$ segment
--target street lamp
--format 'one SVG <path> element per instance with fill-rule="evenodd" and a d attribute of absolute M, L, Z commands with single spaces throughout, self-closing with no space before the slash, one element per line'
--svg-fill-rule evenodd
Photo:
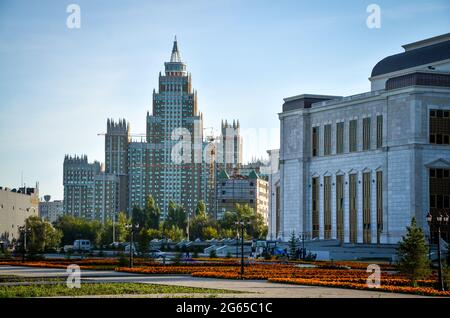
<path fill-rule="evenodd" d="M 31 229 L 29 226 L 27 229 L 26 225 L 25 225 L 21 227 L 20 230 L 22 233 L 24 237 L 23 245 L 22 262 L 25 262 L 26 248 L 27 250 L 26 244 L 27 246 L 27 232 L 31 230 Z"/>
<path fill-rule="evenodd" d="M 438 273 L 439 287 L 441 291 L 445 291 L 442 270 L 441 249 L 441 242 L 440 244 L 441 236 L 441 225 L 447 224 L 449 220 L 449 216 L 446 214 L 442 215 L 441 212 L 436 218 L 436 223 L 438 231 Z M 430 228 L 430 234 L 431 232 L 431 226 L 433 219 L 431 213 L 428 213 L 426 218 Z"/>
<path fill-rule="evenodd" d="M 245 221 L 239 221 L 234 223 L 236 224 L 236 225 L 241 227 L 241 269 L 240 271 L 241 279 L 243 279 L 244 271 L 244 230 L 246 223 Z"/>
<path fill-rule="evenodd" d="M 131 269 L 133 266 L 133 248 L 134 242 L 133 244 L 134 234 L 134 229 L 138 229 L 139 228 L 139 224 L 134 224 L 136 225 L 131 224 L 127 224 L 125 227 L 131 231 L 130 235 L 130 239 L 129 258 L 129 265 Z"/>

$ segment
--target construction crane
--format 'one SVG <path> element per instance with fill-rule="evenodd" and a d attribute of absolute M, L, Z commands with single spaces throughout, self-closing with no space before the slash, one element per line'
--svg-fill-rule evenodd
<path fill-rule="evenodd" d="M 208 134 L 207 133 L 206 138 L 208 142 L 212 142 L 217 138 L 214 135 L 214 127 L 207 127 L 202 129 L 204 130 L 204 131 L 209 129 L 210 130 L 210 134 Z"/>

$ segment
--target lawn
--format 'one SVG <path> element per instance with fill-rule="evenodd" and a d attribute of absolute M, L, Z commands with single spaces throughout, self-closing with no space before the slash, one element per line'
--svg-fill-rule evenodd
<path fill-rule="evenodd" d="M 68 288 L 65 283 L 58 283 L 54 284 L 41 284 L 10 286 L 0 286 L 0 298 L 23 297 L 44 297 L 67 296 L 109 295 L 131 295 L 154 294 L 172 294 L 193 293 L 210 294 L 239 293 L 235 291 L 215 289 L 197 288 L 178 286 L 171 286 L 151 284 L 133 283 L 82 283 L 80 288 Z"/>

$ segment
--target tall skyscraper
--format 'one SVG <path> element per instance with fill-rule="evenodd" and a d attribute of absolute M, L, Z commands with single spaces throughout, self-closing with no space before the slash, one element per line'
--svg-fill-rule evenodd
<path fill-rule="evenodd" d="M 117 196 L 118 204 L 117 209 L 121 211 L 127 211 L 128 207 L 128 149 L 130 141 L 130 128 L 128 123 L 123 119 L 116 122 L 111 119 L 107 119 L 107 132 L 105 135 L 105 173 L 116 175 L 118 180 L 117 187 L 118 185 L 118 191 Z M 109 177 L 110 180 L 113 177 Z"/>
<path fill-rule="evenodd" d="M 82 218 L 93 219 L 95 218 L 94 205 L 94 180 L 96 175 L 100 173 L 101 169 L 101 164 L 97 161 L 93 163 L 88 163 L 88 159 L 86 155 L 82 156 L 70 156 L 66 155 L 64 161 L 63 169 L 64 201 L 64 214 Z"/>
<path fill-rule="evenodd" d="M 227 173 L 231 175 L 235 172 L 239 173 L 239 169 L 242 163 L 242 139 L 240 135 L 240 125 L 239 120 L 235 121 L 234 119 L 232 124 L 226 120 L 222 121 L 221 128 L 221 148 L 223 160 L 221 163 L 219 157 L 219 171 L 225 169 Z"/>
<path fill-rule="evenodd" d="M 163 215 L 166 215 L 169 203 L 172 199 L 176 203 L 183 205 L 188 213 L 192 213 L 201 197 L 202 181 L 202 147 L 203 133 L 202 114 L 198 113 L 197 102 L 197 94 L 192 88 L 191 76 L 186 69 L 186 65 L 181 58 L 176 38 L 175 39 L 171 55 L 170 61 L 165 63 L 165 73 L 159 75 L 159 90 L 153 92 L 153 104 L 152 115 L 147 114 L 147 141 L 150 145 L 149 171 L 151 176 L 150 193 L 155 199 L 161 208 Z M 181 155 L 181 159 L 176 158 L 177 154 Z M 177 148 L 183 142 L 182 149 Z"/>

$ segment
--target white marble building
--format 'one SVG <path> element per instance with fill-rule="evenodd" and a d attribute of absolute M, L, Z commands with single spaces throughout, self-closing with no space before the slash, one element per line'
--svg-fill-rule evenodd
<path fill-rule="evenodd" d="M 450 33 L 441 36 L 406 45 L 405 52 L 385 58 L 374 67 L 371 75 L 372 91 L 348 97 L 313 95 L 305 94 L 286 98 L 280 115 L 280 209 L 278 238 L 287 241 L 292 233 L 303 234 L 312 239 L 336 239 L 343 243 L 398 243 L 414 216 L 425 231 L 429 232 L 425 217 L 427 213 L 449 213 L 450 179 Z"/>

